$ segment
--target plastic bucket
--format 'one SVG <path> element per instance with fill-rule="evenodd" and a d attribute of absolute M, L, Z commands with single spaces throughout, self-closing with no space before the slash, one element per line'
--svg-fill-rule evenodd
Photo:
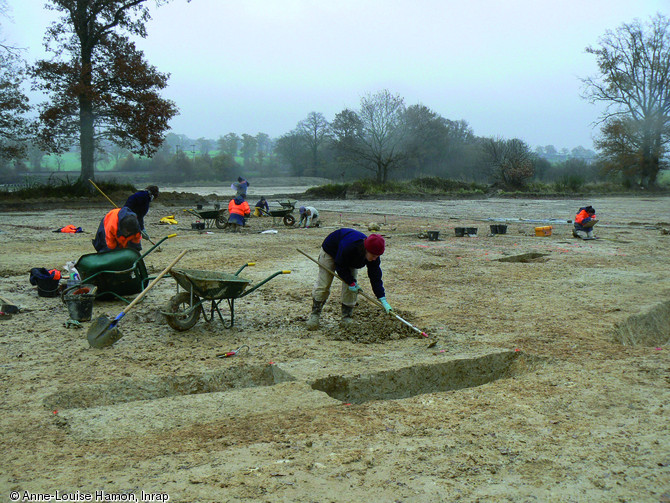
<path fill-rule="evenodd" d="M 93 303 L 95 299 L 95 294 L 98 287 L 88 284 L 73 286 L 69 291 L 64 292 L 63 301 L 66 305 L 71 319 L 78 321 L 90 321 L 92 316 Z"/>
<path fill-rule="evenodd" d="M 463 237 L 465 234 L 465 228 L 461 227 L 455 227 L 454 229 L 456 237 Z"/>
<path fill-rule="evenodd" d="M 476 236 L 477 234 L 478 228 L 474 227 L 472 228 L 466 228 L 466 232 L 465 233 L 470 236 Z"/>
<path fill-rule="evenodd" d="M 500 234 L 506 234 L 507 230 L 507 225 L 500 224 L 498 225 L 497 226 L 497 233 Z"/>
<path fill-rule="evenodd" d="M 439 231 L 427 231 L 428 240 L 431 241 L 437 241 L 439 237 Z"/>
<path fill-rule="evenodd" d="M 37 279 L 38 296 L 43 297 L 57 297 L 59 294 L 59 285 L 60 281 L 53 279 Z"/>

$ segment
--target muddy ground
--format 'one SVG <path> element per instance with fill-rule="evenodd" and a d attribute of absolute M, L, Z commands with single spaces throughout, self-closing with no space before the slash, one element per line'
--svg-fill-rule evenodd
<path fill-rule="evenodd" d="M 110 348 L 91 349 L 86 339 L 91 322 L 81 322 L 82 328 L 65 328 L 69 307 L 59 298 L 42 298 L 28 281 L 31 267 L 57 268 L 92 251 L 90 240 L 106 208 L 99 202 L 87 208 L 43 207 L 0 212 L 0 294 L 23 308 L 17 315 L 0 317 L 1 455 L 0 492 L 7 501 L 16 490 L 21 500 L 37 493 L 102 497 L 139 501 L 149 493 L 162 493 L 179 502 L 265 501 L 332 502 L 387 501 L 670 502 L 669 367 L 670 305 L 670 197 L 575 200 L 306 201 L 321 209 L 325 227 L 305 230 L 274 225 L 270 218 L 251 219 L 245 231 L 234 234 L 214 228 L 201 232 L 190 229 L 193 217 L 159 199 L 149 212 L 147 228 L 152 238 L 178 233 L 144 259 L 151 274 L 159 273 L 182 250 L 189 250 L 177 267 L 231 273 L 250 260 L 257 264 L 239 274 L 257 283 L 276 271 L 291 269 L 234 303 L 235 325 L 227 330 L 218 318 L 181 332 L 168 327 L 164 315 L 177 283 L 167 276 L 118 323 L 123 337 Z M 379 224 L 388 244 L 382 260 L 387 297 L 401 318 L 428 334 L 427 338 L 360 299 L 350 331 L 340 331 L 337 289 L 330 295 L 320 331 L 305 330 L 316 266 L 295 249 L 299 248 L 316 258 L 323 236 L 339 226 L 353 226 L 366 232 L 370 223 Z M 595 242 L 573 239 L 567 222 L 584 202 L 596 206 L 600 220 Z M 126 305 L 119 301 L 95 301 L 92 317 L 118 315 Z M 85 233 L 70 235 L 51 232 L 69 223 L 83 228 Z M 454 227 L 478 227 L 477 237 L 455 237 Z M 535 237 L 535 226 L 553 225 L 552 236 Z M 490 224 L 507 223 L 507 234 L 490 235 Z M 179 224 L 162 227 L 157 220 L 174 213 Z M 424 238 L 429 230 L 440 231 L 438 242 Z M 225 301 L 220 306 L 229 323 L 230 311 Z M 243 347 L 235 357 L 216 356 Z"/>

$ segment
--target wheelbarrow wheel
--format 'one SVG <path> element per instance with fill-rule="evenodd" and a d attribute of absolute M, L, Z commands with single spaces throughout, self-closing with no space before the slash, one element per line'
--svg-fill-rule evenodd
<path fill-rule="evenodd" d="M 216 227 L 220 229 L 225 229 L 227 226 L 227 219 L 225 210 L 221 210 L 219 213 L 217 218 L 215 222 Z"/>
<path fill-rule="evenodd" d="M 293 216 L 294 215 L 288 214 L 283 217 L 283 222 L 285 226 L 293 226 L 295 222 L 295 217 Z"/>
<path fill-rule="evenodd" d="M 178 331 L 185 331 L 190 329 L 198 322 L 202 308 L 201 304 L 191 310 L 192 304 L 190 292 L 181 292 L 170 299 L 168 308 L 168 312 L 173 314 L 166 314 L 166 320 L 169 326 Z M 194 296 L 193 301 L 194 305 L 200 302 L 199 298 Z"/>

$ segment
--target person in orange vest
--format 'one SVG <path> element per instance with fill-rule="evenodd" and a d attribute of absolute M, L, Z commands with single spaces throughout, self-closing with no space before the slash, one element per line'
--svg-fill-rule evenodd
<path fill-rule="evenodd" d="M 599 221 L 596 217 L 595 210 L 592 206 L 587 206 L 579 209 L 579 211 L 575 217 L 574 222 L 573 235 L 574 237 L 588 240 L 592 239 L 596 239 L 593 232 L 593 226 Z"/>
<path fill-rule="evenodd" d="M 234 233 L 238 231 L 238 226 L 245 226 L 245 217 L 250 216 L 250 208 L 243 196 L 239 195 L 230 200 L 228 207 L 229 214 L 228 225 Z"/>
<path fill-rule="evenodd" d="M 105 252 L 117 249 L 130 248 L 141 250 L 141 235 L 139 222 L 136 214 L 126 207 L 114 209 L 107 213 L 101 221 L 95 238 L 93 244 L 97 252 Z"/>

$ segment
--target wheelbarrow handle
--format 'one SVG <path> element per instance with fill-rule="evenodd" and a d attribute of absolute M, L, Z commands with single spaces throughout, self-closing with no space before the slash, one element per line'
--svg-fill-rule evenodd
<path fill-rule="evenodd" d="M 278 271 L 269 276 L 259 283 L 255 285 L 251 288 L 245 291 L 240 295 L 239 294 L 239 298 L 244 297 L 249 294 L 253 292 L 257 289 L 265 284 L 277 276 L 283 274 L 290 274 L 291 271 L 281 270 L 283 271 Z"/>
<path fill-rule="evenodd" d="M 143 259 L 150 253 L 166 240 L 174 237 L 178 234 L 174 233 L 166 236 L 160 239 L 158 242 L 154 243 L 152 247 L 140 256 L 140 259 Z"/>
<path fill-rule="evenodd" d="M 238 269 L 234 274 L 234 276 L 238 276 L 240 272 L 248 266 L 254 266 L 257 264 L 254 262 L 248 262 Z"/>

